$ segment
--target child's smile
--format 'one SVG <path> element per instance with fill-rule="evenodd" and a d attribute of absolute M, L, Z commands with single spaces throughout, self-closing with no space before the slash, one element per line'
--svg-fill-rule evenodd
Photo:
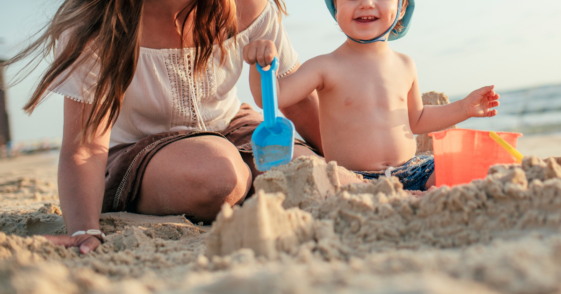
<path fill-rule="evenodd" d="M 398 4 L 397 0 L 338 0 L 336 6 L 337 12 L 336 16 L 340 27 L 347 35 L 355 39 L 367 40 L 378 37 L 389 29 L 394 21 L 397 13 Z"/>
<path fill-rule="evenodd" d="M 374 22 L 378 20 L 379 18 L 375 16 L 360 16 L 356 18 L 355 17 L 354 21 L 359 23 L 360 24 L 369 24 Z"/>

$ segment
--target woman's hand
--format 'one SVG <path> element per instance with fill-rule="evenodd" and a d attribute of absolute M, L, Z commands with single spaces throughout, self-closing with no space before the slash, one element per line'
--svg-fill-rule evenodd
<path fill-rule="evenodd" d="M 250 43 L 244 47 L 243 54 L 244 59 L 248 64 L 253 65 L 257 63 L 265 70 L 268 70 L 273 61 L 275 57 L 278 57 L 278 54 L 276 46 L 273 41 L 267 40 L 257 40 Z"/>
<path fill-rule="evenodd" d="M 464 100 L 464 109 L 469 117 L 493 117 L 497 115 L 497 110 L 492 108 L 498 107 L 500 104 L 499 99 L 500 95 L 494 92 L 494 86 L 488 86 L 477 90 L 468 95 Z"/>
<path fill-rule="evenodd" d="M 87 254 L 96 249 L 100 244 L 101 246 L 101 241 L 96 237 L 92 235 L 81 235 L 72 237 L 65 235 L 59 236 L 44 236 L 46 239 L 56 245 L 61 245 L 67 248 L 72 247 L 78 247 L 82 254 Z"/>

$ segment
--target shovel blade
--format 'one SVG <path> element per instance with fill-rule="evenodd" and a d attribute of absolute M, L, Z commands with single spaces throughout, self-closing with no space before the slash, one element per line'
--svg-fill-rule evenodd
<path fill-rule="evenodd" d="M 289 163 L 293 159 L 294 145 L 294 124 L 286 118 L 278 117 L 274 126 L 275 127 L 267 128 L 264 122 L 254 131 L 251 142 L 256 166 L 259 171 L 267 171 L 273 167 Z"/>

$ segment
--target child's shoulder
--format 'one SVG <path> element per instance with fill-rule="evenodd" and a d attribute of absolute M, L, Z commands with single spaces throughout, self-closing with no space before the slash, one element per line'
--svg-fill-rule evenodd
<path fill-rule="evenodd" d="M 392 51 L 394 52 L 397 59 L 401 62 L 402 62 L 405 67 L 413 69 L 416 68 L 415 62 L 414 62 L 413 58 L 403 53 L 398 52 L 396 51 Z"/>
<path fill-rule="evenodd" d="M 332 63 L 336 60 L 335 59 L 332 55 L 333 54 L 327 54 L 323 55 L 320 55 L 312 58 L 305 62 L 301 67 L 312 68 L 317 71 L 322 71 L 323 69 L 332 67 L 334 64 Z"/>
<path fill-rule="evenodd" d="M 330 63 L 334 61 L 335 59 L 332 52 L 328 54 L 321 55 L 311 58 L 310 60 L 306 61 L 306 63 L 315 64 L 313 65 L 319 66 L 326 63 Z"/>

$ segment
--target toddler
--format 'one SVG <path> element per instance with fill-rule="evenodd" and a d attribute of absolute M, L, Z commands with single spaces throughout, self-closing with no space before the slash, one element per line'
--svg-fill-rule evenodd
<path fill-rule="evenodd" d="M 492 117 L 498 113 L 494 108 L 499 106 L 499 95 L 494 92 L 494 86 L 489 86 L 476 90 L 463 99 L 444 106 L 423 106 L 419 89 L 415 63 L 409 56 L 393 51 L 386 41 L 401 38 L 407 33 L 414 7 L 414 0 L 335 0 L 326 0 L 328 7 L 348 39 L 334 52 L 314 58 L 305 63 L 294 73 L 278 80 L 278 108 L 288 107 L 304 99 L 316 89 L 319 96 L 320 130 L 325 161 L 336 161 L 339 165 L 363 175 L 367 180 L 383 176 L 397 176 L 404 185 L 404 189 L 424 191 L 434 185 L 434 158 L 430 156 L 415 157 L 416 149 L 415 134 L 423 134 L 438 131 L 473 117 Z M 256 68 L 256 63 L 265 66 L 270 65 L 277 53 L 274 43 L 267 40 L 257 40 L 244 47 L 244 60 L 251 65 L 250 80 L 251 90 L 257 104 L 261 107 L 261 92 L 260 75 Z"/>

